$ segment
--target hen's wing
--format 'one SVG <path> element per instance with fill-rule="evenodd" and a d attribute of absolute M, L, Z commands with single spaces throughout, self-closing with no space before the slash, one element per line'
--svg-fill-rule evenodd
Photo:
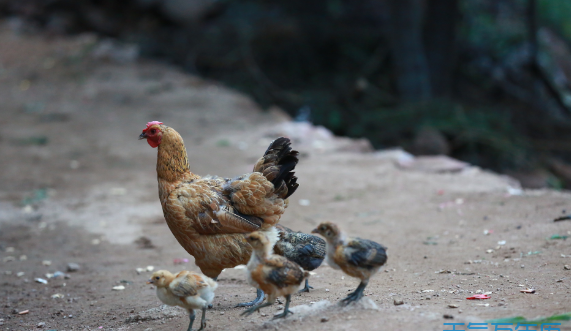
<path fill-rule="evenodd" d="M 242 214 L 234 208 L 230 197 L 224 194 L 223 187 L 233 180 L 216 177 L 208 177 L 181 183 L 169 196 L 167 206 L 168 215 L 173 219 L 177 221 L 182 228 L 192 228 L 198 233 L 202 235 L 227 234 L 238 233 L 247 233 L 258 230 L 263 225 L 263 219 L 256 216 Z"/>
<path fill-rule="evenodd" d="M 376 267 L 379 267 L 385 264 L 387 260 L 386 249 L 385 247 L 373 241 L 358 238 L 354 238 L 349 240 L 344 249 L 344 254 L 348 263 L 355 266 L 368 269 L 372 269 Z"/>
<path fill-rule="evenodd" d="M 264 270 L 267 281 L 281 288 L 287 287 L 293 285 L 299 285 L 303 281 L 305 274 L 299 265 L 281 256 L 274 255 L 264 261 Z"/>
<path fill-rule="evenodd" d="M 170 283 L 169 287 L 171 291 L 175 296 L 182 297 L 194 296 L 198 294 L 198 290 L 201 288 L 208 286 L 208 285 L 199 275 L 192 273 L 183 271 L 176 275 L 175 279 Z"/>

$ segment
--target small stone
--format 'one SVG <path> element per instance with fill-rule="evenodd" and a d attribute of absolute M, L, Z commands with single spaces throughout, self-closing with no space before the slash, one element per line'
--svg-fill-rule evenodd
<path fill-rule="evenodd" d="M 498 305 L 499 306 L 503 306 L 506 305 L 502 302 L 499 302 Z"/>
<path fill-rule="evenodd" d="M 444 314 L 443 317 L 445 319 L 453 319 L 454 317 L 453 316 L 448 314 Z"/>
<path fill-rule="evenodd" d="M 58 293 L 53 295 L 52 294 L 51 298 L 56 299 L 60 298 L 64 298 L 65 297 L 64 294 Z"/>
<path fill-rule="evenodd" d="M 320 320 L 320 322 L 324 323 L 329 321 L 329 318 L 327 317 L 322 317 Z"/>
<path fill-rule="evenodd" d="M 41 322 L 37 324 L 38 329 L 39 328 L 43 328 L 46 324 L 45 322 Z"/>
<path fill-rule="evenodd" d="M 121 285 L 117 285 L 119 286 L 114 286 L 112 289 L 116 291 L 120 291 L 125 289 L 125 286 Z"/>
<path fill-rule="evenodd" d="M 91 242 L 92 245 L 99 245 L 101 241 L 99 240 L 101 239 L 93 239 Z"/>
<path fill-rule="evenodd" d="M 75 263 L 68 263 L 67 266 L 67 271 L 70 272 L 75 272 L 79 270 L 80 268 L 79 264 Z"/>
<path fill-rule="evenodd" d="M 44 284 L 48 284 L 48 281 L 44 279 L 40 278 L 35 278 L 34 280 L 38 283 Z"/>
<path fill-rule="evenodd" d="M 220 312 L 220 315 L 224 315 L 226 313 L 224 312 Z"/>
<path fill-rule="evenodd" d="M 43 260 L 42 263 L 42 265 L 47 266 L 49 266 L 53 263 L 49 260 Z"/>
<path fill-rule="evenodd" d="M 5 250 L 5 252 L 10 253 L 14 252 L 15 250 L 15 248 L 13 247 L 7 247 Z"/>
<path fill-rule="evenodd" d="M 19 272 L 15 275 L 18 277 L 21 277 L 25 275 L 25 273 L 23 272 Z"/>
<path fill-rule="evenodd" d="M 326 292 L 329 292 L 329 289 L 325 289 Z"/>
<path fill-rule="evenodd" d="M 18 315 L 24 315 L 29 313 L 29 310 L 26 310 L 18 312 Z"/>
<path fill-rule="evenodd" d="M 393 302 L 395 306 L 402 305 L 404 304 L 404 301 L 401 299 L 397 299 L 395 298 Z"/>
<path fill-rule="evenodd" d="M 151 272 L 154 270 L 154 266 L 147 266 L 146 269 L 146 271 Z"/>
<path fill-rule="evenodd" d="M 564 265 L 564 270 L 571 270 L 571 266 L 567 265 Z"/>
<path fill-rule="evenodd" d="M 26 261 L 27 259 L 27 255 L 21 255 L 19 258 L 20 261 Z"/>
<path fill-rule="evenodd" d="M 449 304 L 448 307 L 451 308 L 458 308 L 459 306 L 455 304 Z"/>

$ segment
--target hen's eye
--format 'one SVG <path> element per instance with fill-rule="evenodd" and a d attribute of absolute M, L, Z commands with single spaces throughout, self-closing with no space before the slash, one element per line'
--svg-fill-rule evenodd
<path fill-rule="evenodd" d="M 151 131 L 151 134 L 155 134 L 156 132 L 156 130 L 155 129 L 151 129 L 150 133 Z"/>

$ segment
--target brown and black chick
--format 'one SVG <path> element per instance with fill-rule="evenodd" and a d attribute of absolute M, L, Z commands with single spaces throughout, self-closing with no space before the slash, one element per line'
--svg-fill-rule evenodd
<path fill-rule="evenodd" d="M 289 309 L 291 298 L 291 294 L 296 293 L 305 279 L 309 276 L 308 272 L 303 270 L 299 265 L 282 256 L 271 254 L 272 244 L 266 235 L 263 232 L 257 231 L 246 236 L 246 241 L 252 246 L 253 250 L 250 260 L 247 265 L 247 275 L 249 283 L 253 286 L 265 292 L 267 296 L 267 302 L 257 305 L 246 310 L 240 315 L 249 315 L 261 308 L 272 305 L 278 296 L 284 296 L 286 301 L 283 313 L 275 316 L 274 318 L 282 318 L 292 313 Z"/>
<path fill-rule="evenodd" d="M 362 298 L 364 290 L 372 276 L 377 273 L 387 260 L 386 248 L 378 243 L 366 239 L 346 237 L 336 224 L 329 222 L 323 222 L 311 233 L 317 233 L 325 237 L 327 242 L 327 250 L 326 261 L 333 269 L 340 269 L 350 276 L 362 279 L 356 290 L 343 299 L 341 303 L 348 304 L 359 300 Z"/>
<path fill-rule="evenodd" d="M 279 234 L 279 239 L 274 247 L 274 253 L 283 256 L 292 261 L 298 264 L 305 270 L 310 271 L 314 270 L 320 266 L 324 259 L 326 254 L 326 245 L 325 240 L 317 236 L 300 232 L 296 232 L 279 224 L 275 226 Z M 308 280 L 306 279 L 304 288 L 299 291 L 302 292 L 309 292 L 309 288 L 314 288 L 308 285 Z"/>

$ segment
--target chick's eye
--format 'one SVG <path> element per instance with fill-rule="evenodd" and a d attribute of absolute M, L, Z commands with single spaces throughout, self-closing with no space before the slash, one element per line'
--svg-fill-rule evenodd
<path fill-rule="evenodd" d="M 161 278 L 157 276 L 156 279 L 159 280 Z"/>

